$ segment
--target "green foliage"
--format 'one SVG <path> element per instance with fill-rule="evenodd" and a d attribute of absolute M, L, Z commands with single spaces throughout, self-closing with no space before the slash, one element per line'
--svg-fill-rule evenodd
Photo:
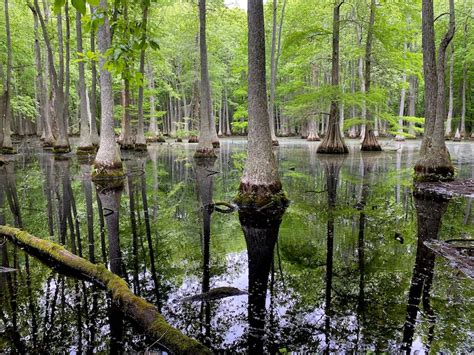
<path fill-rule="evenodd" d="M 36 104 L 35 99 L 28 96 L 24 96 L 16 95 L 11 100 L 11 106 L 13 111 L 23 118 L 25 118 L 31 121 L 35 121 L 37 113 Z"/>

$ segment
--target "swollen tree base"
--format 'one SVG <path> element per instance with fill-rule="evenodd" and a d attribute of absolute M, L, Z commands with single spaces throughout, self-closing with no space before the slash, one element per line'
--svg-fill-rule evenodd
<path fill-rule="evenodd" d="M 449 181 L 454 180 L 454 170 L 449 153 L 446 147 L 438 149 L 431 147 L 428 152 L 424 152 L 420 154 L 420 158 L 416 164 L 414 169 L 415 171 L 414 180 L 417 182 Z"/>
<path fill-rule="evenodd" d="M 71 149 L 69 145 L 55 145 L 52 150 L 53 152 L 54 153 L 59 154 L 63 154 L 71 152 Z"/>
<path fill-rule="evenodd" d="M 239 189 L 238 193 L 234 200 L 235 204 L 239 207 L 239 210 L 246 209 L 258 209 L 286 207 L 289 201 L 286 195 L 282 189 L 282 185 L 279 181 L 278 183 L 261 185 L 255 185 L 248 183 L 241 183 Z"/>
<path fill-rule="evenodd" d="M 95 182 L 113 183 L 114 181 L 118 181 L 123 184 L 124 173 L 123 166 L 121 162 L 113 165 L 105 165 L 95 162 L 93 166 L 92 173 L 92 180 Z"/>
<path fill-rule="evenodd" d="M 361 149 L 361 151 L 382 151 L 382 149 L 379 143 L 378 142 L 373 130 L 369 129 L 366 133 L 362 142 Z"/>
<path fill-rule="evenodd" d="M 79 156 L 94 156 L 97 151 L 97 147 L 90 145 L 92 146 L 81 146 L 77 147 L 76 151 L 76 155 Z"/>
<path fill-rule="evenodd" d="M 134 294 L 129 288 L 125 280 L 108 270 L 105 266 L 94 264 L 68 251 L 62 246 L 49 241 L 38 238 L 19 229 L 6 226 L 0 226 L 0 235 L 6 237 L 14 243 L 26 248 L 37 254 L 72 270 L 99 284 L 112 294 L 113 300 L 120 306 L 121 310 L 141 326 L 152 338 L 157 339 L 157 343 L 162 344 L 173 353 L 184 354 L 211 354 L 210 350 L 196 340 L 185 335 L 170 325 L 152 304 Z"/>
<path fill-rule="evenodd" d="M 145 144 L 137 144 L 137 142 L 134 146 L 134 150 L 137 151 L 142 152 L 147 151 L 147 145 Z"/>
<path fill-rule="evenodd" d="M 216 153 L 215 155 L 214 149 L 205 148 L 203 149 L 197 149 L 194 155 L 194 159 L 207 159 L 216 158 Z"/>
<path fill-rule="evenodd" d="M 3 147 L 1 148 L 0 149 L 0 153 L 3 154 L 9 155 L 14 154 L 18 153 L 17 152 L 13 147 Z"/>
<path fill-rule="evenodd" d="M 188 143 L 199 143 L 199 140 L 197 136 L 193 135 L 188 138 Z"/>

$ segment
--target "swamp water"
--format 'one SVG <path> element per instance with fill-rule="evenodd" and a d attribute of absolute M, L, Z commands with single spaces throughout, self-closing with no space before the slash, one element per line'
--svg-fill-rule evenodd
<path fill-rule="evenodd" d="M 74 156 L 57 158 L 34 147 L 37 142 L 21 142 L 20 153 L 0 169 L 0 223 L 18 226 L 39 237 L 64 244 L 67 249 L 96 263 L 103 263 L 126 280 L 134 292 L 157 306 L 170 323 L 188 335 L 196 338 L 215 351 L 254 352 L 311 351 L 315 352 L 420 351 L 459 353 L 472 353 L 474 349 L 474 283 L 442 257 L 435 256 L 422 242 L 438 237 L 442 240 L 469 237 L 474 234 L 474 216 L 471 199 L 459 197 L 441 201 L 412 196 L 412 167 L 416 160 L 419 142 L 405 142 L 396 147 L 393 142 L 383 141 L 385 152 L 378 154 L 361 154 L 355 141 L 351 144 L 351 153 L 345 158 L 316 155 L 316 144 L 294 139 L 283 139 L 276 151 L 284 188 L 291 202 L 281 220 L 254 221 L 212 207 L 212 202 L 232 200 L 236 193 L 246 154 L 244 141 L 223 139 L 215 164 L 195 166 L 192 157 L 196 145 L 178 144 L 151 145 L 144 155 L 123 154 L 127 175 L 123 191 L 97 190 L 90 178 L 90 164 L 78 162 Z M 42 352 L 47 353 L 110 353 L 163 350 L 158 339 L 151 339 L 125 317 L 100 287 L 52 265 L 46 265 L 9 242 L 0 239 L 0 353 Z M 460 179 L 474 176 L 473 143 L 451 143 L 449 148 Z"/>

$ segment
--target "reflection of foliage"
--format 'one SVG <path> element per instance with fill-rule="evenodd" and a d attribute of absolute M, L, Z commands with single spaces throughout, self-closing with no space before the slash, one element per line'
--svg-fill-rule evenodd
<path fill-rule="evenodd" d="M 335 224 L 331 330 L 335 351 L 354 352 L 357 335 L 365 351 L 398 352 L 405 317 L 407 297 L 416 251 L 416 213 L 411 200 L 411 169 L 407 168 L 409 156 L 404 151 L 400 157 L 401 169 L 395 170 L 396 153 L 386 152 L 374 161 L 372 171 L 364 174 L 364 161 L 357 155 L 351 155 L 343 164 L 339 176 L 336 205 L 333 212 Z M 179 328 L 196 337 L 201 337 L 201 303 L 183 305 L 173 302 L 180 298 L 201 293 L 202 276 L 202 213 L 197 197 L 192 151 L 183 146 L 149 146 L 149 158 L 131 157 L 125 161 L 134 190 L 138 240 L 139 280 L 142 296 L 156 303 L 154 284 L 151 279 L 149 252 L 146 241 L 144 212 L 141 191 L 141 172 L 145 174 L 145 186 L 163 313 Z M 274 336 L 277 348 L 292 351 L 323 351 L 325 298 L 328 206 L 324 165 L 303 146 L 279 149 L 278 156 L 283 185 L 292 202 L 284 216 L 275 253 L 273 315 L 267 314 L 269 339 Z M 469 352 L 469 330 L 474 318 L 468 299 L 474 297 L 473 285 L 438 257 L 431 299 L 437 321 L 432 351 Z M 48 228 L 46 191 L 51 190 L 55 236 L 50 237 L 57 241 L 58 212 L 61 207 L 64 186 L 61 173 L 50 156 L 41 155 L 37 158 L 26 157 L 24 165 L 15 162 L 17 190 L 25 229 L 45 238 Z M 212 216 L 210 250 L 210 285 L 246 288 L 247 264 L 244 238 L 237 215 L 213 212 Z M 211 302 L 211 340 L 215 349 L 244 351 L 247 308 L 246 296 Z M 61 287 L 57 296 L 56 327 L 51 332 L 52 351 L 61 353 L 77 343 L 77 306 L 74 280 L 65 277 L 64 302 Z M 246 155 L 243 146 L 237 145 L 231 149 L 221 148 L 214 178 L 214 201 L 229 201 L 235 196 Z M 50 314 L 55 285 L 62 281 L 46 267 L 30 258 L 33 303 L 39 319 L 43 319 L 46 311 Z M 444 217 L 441 240 L 474 233 L 473 225 L 463 223 L 469 202 L 453 198 Z M 120 209 L 120 242 L 127 279 L 131 281 L 134 275 L 129 197 L 127 191 L 122 194 Z M 69 171 L 81 234 L 84 257 L 88 257 L 86 200 L 83 191 L 84 177 L 75 161 L 71 161 Z M 98 316 L 91 316 L 93 290 L 79 282 L 84 340 L 89 334 L 85 327 L 94 319 L 100 329 L 108 333 L 107 298 L 98 292 Z M 25 255 L 18 249 L 18 321 L 20 334 L 31 334 L 31 315 L 25 277 Z M 363 307 L 359 308 L 360 297 L 359 222 L 362 211 L 366 218 L 364 261 Z M 102 262 L 97 201 L 93 199 L 96 261 Z M 138 351 L 135 340 L 139 333 L 126 323 L 125 349 Z M 424 343 L 427 339 L 429 323 L 423 313 L 416 332 Z M 8 200 L 0 198 L 0 214 L 5 214 L 7 223 L 14 224 Z M 10 295 L 3 292 L 0 300 L 3 311 L 11 321 Z M 7 350 L 11 345 L 0 329 L 0 347 Z M 370 189 L 364 205 L 360 205 L 363 183 Z M 101 336 L 96 345 L 106 347 L 109 337 Z M 236 329 L 243 332 L 239 337 L 230 335 Z M 66 247 L 72 248 L 68 230 Z M 470 174 L 469 169 L 461 168 L 461 174 Z M 23 338 L 31 350 L 31 339 Z M 10 245 L 10 264 L 13 258 L 13 249 Z M 405 241 L 401 245 L 396 234 Z"/>

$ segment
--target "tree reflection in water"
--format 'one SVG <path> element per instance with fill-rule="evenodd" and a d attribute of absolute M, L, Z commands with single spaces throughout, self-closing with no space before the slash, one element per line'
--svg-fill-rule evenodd
<path fill-rule="evenodd" d="M 436 317 L 430 303 L 431 288 L 433 281 L 435 261 L 436 254 L 424 244 L 427 240 L 438 240 L 443 217 L 446 211 L 450 199 L 436 196 L 424 195 L 420 193 L 414 193 L 414 199 L 416 208 L 418 228 L 416 257 L 409 291 L 407 309 L 407 314 L 403 332 L 403 338 L 402 349 L 410 354 L 415 333 L 420 301 L 421 301 L 425 315 L 429 323 L 429 328 L 427 340 L 425 346 L 425 350 L 429 353 L 434 334 L 436 321 Z"/>

